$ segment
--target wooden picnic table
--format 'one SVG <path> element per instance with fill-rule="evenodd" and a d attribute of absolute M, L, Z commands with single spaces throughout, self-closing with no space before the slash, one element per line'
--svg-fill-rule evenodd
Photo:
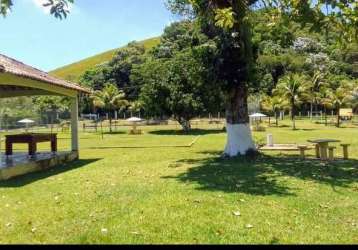
<path fill-rule="evenodd" d="M 37 143 L 43 142 L 47 142 L 47 141 L 51 142 L 51 151 L 53 152 L 57 152 L 57 134 L 34 133 L 33 133 L 24 133 L 26 134 L 6 135 L 6 155 L 8 156 L 13 154 L 13 144 L 18 143 L 25 143 L 29 145 L 29 155 L 33 156 L 36 155 L 37 147 Z"/>
<path fill-rule="evenodd" d="M 332 139 L 319 139 L 317 140 L 308 140 L 308 142 L 315 144 L 316 144 L 316 154 L 317 158 L 319 158 L 323 160 L 327 160 L 328 158 L 328 153 L 329 143 L 337 143 L 341 142 L 340 140 Z"/>

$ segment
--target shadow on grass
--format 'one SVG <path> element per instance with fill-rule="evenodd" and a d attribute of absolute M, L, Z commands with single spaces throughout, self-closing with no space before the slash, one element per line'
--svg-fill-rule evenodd
<path fill-rule="evenodd" d="M 292 128 L 292 126 L 286 125 L 280 125 L 278 126 L 274 125 L 270 125 L 272 126 L 268 126 L 270 127 L 268 128 L 279 129 L 285 128 L 290 129 L 293 131 L 315 131 L 319 129 L 309 128 L 311 129 L 305 129 L 298 127 L 295 129 Z"/>
<path fill-rule="evenodd" d="M 214 134 L 219 134 L 224 133 L 226 132 L 222 129 L 210 130 L 197 129 L 193 129 L 187 132 L 186 132 L 182 130 L 163 130 L 153 131 L 149 132 L 149 134 L 158 135 L 162 135 L 160 136 L 167 135 L 188 135 L 199 136 Z"/>
<path fill-rule="evenodd" d="M 279 125 L 277 126 L 273 126 L 271 127 L 280 128 L 289 128 L 293 126 L 287 125 Z"/>
<path fill-rule="evenodd" d="M 126 134 L 126 132 L 124 131 L 116 131 L 114 132 L 103 132 L 103 135 L 119 135 Z M 101 135 L 101 132 L 96 132 L 100 135 Z"/>
<path fill-rule="evenodd" d="M 154 145 L 152 146 L 106 146 L 90 147 L 84 148 L 82 149 L 95 150 L 102 150 L 119 149 L 147 149 L 164 148 L 189 148 L 192 146 L 188 145 Z"/>
<path fill-rule="evenodd" d="M 67 172 L 84 167 L 88 165 L 98 161 L 102 159 L 89 159 L 87 160 L 78 160 L 71 163 L 60 165 L 54 168 L 42 171 L 43 172 L 30 173 L 26 175 L 17 177 L 13 179 L 5 181 L 0 181 L 0 188 L 11 188 L 22 187 L 35 182 L 54 176 Z"/>
<path fill-rule="evenodd" d="M 311 159 L 305 160 L 288 156 L 282 157 L 273 157 L 264 155 L 260 155 L 255 159 L 248 159 L 244 157 L 239 157 L 232 159 L 224 159 L 220 157 L 220 152 L 201 152 L 209 157 L 203 159 L 181 160 L 176 164 L 184 164 L 195 165 L 187 171 L 177 176 L 168 176 L 162 178 L 176 179 L 182 182 L 198 184 L 198 189 L 209 191 L 217 191 L 241 193 L 264 196 L 269 195 L 288 196 L 295 195 L 294 190 L 288 183 L 288 179 L 283 177 L 289 177 L 331 185 L 333 189 L 337 186 L 344 187 L 356 181 L 358 177 L 358 160 L 344 161 L 339 161 L 332 163 L 323 163 L 320 161 Z"/>
<path fill-rule="evenodd" d="M 311 131 L 315 131 L 319 129 L 304 129 L 298 128 L 293 131 L 295 131 L 299 132 L 300 131 L 308 132 Z"/>

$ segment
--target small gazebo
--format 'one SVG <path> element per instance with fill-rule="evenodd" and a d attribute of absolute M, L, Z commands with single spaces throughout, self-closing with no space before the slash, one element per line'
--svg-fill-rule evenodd
<path fill-rule="evenodd" d="M 90 91 L 76 84 L 68 82 L 64 80 L 58 79 L 42 71 L 0 54 L 0 98 L 6 98 L 26 96 L 39 96 L 44 95 L 49 96 L 65 96 L 71 98 L 71 131 L 72 135 L 71 142 L 72 156 L 75 155 L 72 158 L 78 159 L 79 146 L 78 133 L 78 97 L 82 94 L 89 94 Z M 1 159 L 0 164 L 1 166 Z"/>

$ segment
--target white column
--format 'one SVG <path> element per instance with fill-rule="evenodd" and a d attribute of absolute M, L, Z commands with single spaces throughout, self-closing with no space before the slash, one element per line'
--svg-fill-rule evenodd
<path fill-rule="evenodd" d="M 78 114 L 79 116 L 78 107 L 78 97 L 76 97 L 71 99 L 71 133 L 72 147 L 72 151 L 74 151 L 78 152 L 79 150 L 78 130 Z"/>

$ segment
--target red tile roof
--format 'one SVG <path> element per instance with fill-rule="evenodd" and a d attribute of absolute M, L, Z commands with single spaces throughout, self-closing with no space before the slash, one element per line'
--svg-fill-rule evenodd
<path fill-rule="evenodd" d="M 74 83 L 69 82 L 61 79 L 56 78 L 52 76 L 47 73 L 30 66 L 1 54 L 0 55 L 0 73 L 9 73 L 18 76 L 34 80 L 43 82 L 61 87 L 68 89 L 74 90 L 85 93 L 90 93 L 90 90 L 89 90 Z"/>

